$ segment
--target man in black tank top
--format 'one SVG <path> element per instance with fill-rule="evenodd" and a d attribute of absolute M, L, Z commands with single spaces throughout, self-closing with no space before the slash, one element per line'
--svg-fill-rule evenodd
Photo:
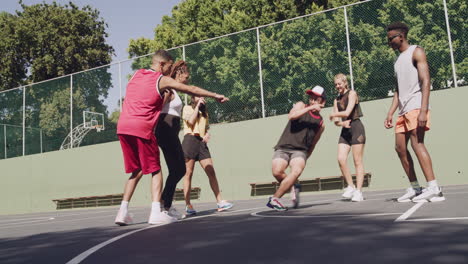
<path fill-rule="evenodd" d="M 310 96 L 309 101 L 309 105 L 306 105 L 302 102 L 297 102 L 290 111 L 288 115 L 289 120 L 278 142 L 274 148 L 275 150 L 272 162 L 272 172 L 274 177 L 280 182 L 280 186 L 273 196 L 269 198 L 267 206 L 278 211 L 283 211 L 288 210 L 280 199 L 290 188 L 294 207 L 298 207 L 298 188 L 294 185 L 304 169 L 307 159 L 311 154 L 317 143 L 324 129 L 323 120 L 319 112 L 325 104 L 325 99 L 324 88 L 317 86 L 312 89 L 305 92 Z M 291 169 L 289 174 L 284 173 L 289 165 Z"/>

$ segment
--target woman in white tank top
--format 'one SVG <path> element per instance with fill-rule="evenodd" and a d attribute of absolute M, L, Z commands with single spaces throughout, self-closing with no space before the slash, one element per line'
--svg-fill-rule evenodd
<path fill-rule="evenodd" d="M 181 143 L 178 135 L 181 128 L 181 111 L 183 106 L 182 101 L 177 92 L 171 91 L 165 94 L 164 104 L 161 113 L 155 132 L 158 143 L 163 153 L 169 172 L 161 198 L 164 207 L 168 212 L 169 215 L 177 218 L 181 218 L 181 215 L 172 206 L 173 198 L 177 184 L 180 180 L 185 175 L 186 171 L 184 155 Z M 185 61 L 179 60 L 172 67 L 170 77 L 181 83 L 188 83 L 188 69 Z"/>

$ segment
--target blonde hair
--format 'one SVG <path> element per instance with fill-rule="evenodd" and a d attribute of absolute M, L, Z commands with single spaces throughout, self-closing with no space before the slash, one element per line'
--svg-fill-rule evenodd
<path fill-rule="evenodd" d="M 345 84 L 346 89 L 350 88 L 348 86 L 347 76 L 345 74 L 341 73 L 337 74 L 334 77 L 334 81 L 339 80 L 343 81 Z"/>

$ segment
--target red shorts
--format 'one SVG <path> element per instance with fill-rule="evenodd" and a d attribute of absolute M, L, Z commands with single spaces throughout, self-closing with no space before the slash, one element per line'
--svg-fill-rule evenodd
<path fill-rule="evenodd" d="M 160 156 L 158 144 L 156 139 L 154 135 L 148 140 L 135 136 L 120 134 L 118 136 L 121 146 L 124 158 L 125 168 L 126 173 L 132 173 L 137 170 L 142 170 L 143 174 L 148 174 L 156 172 L 161 169 L 160 162 Z"/>

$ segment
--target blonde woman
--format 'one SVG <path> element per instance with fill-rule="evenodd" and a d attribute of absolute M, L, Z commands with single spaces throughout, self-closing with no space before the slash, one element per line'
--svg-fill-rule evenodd
<path fill-rule="evenodd" d="M 195 96 L 191 98 L 191 104 L 184 106 L 183 110 L 184 134 L 182 145 L 185 157 L 186 171 L 184 178 L 184 196 L 186 204 L 186 215 L 188 216 L 196 214 L 196 211 L 191 204 L 190 197 L 191 184 L 195 162 L 198 161 L 208 177 L 211 188 L 217 201 L 217 211 L 223 211 L 232 208 L 233 204 L 226 201 L 222 200 L 220 191 L 210 152 L 207 145 L 211 136 L 208 132 L 208 115 L 204 98 Z"/>
<path fill-rule="evenodd" d="M 342 127 L 338 145 L 338 161 L 342 174 L 345 178 L 347 185 L 342 196 L 346 199 L 350 199 L 355 202 L 359 202 L 364 200 L 362 192 L 362 188 L 364 179 L 364 169 L 363 160 L 364 148 L 366 139 L 364 127 L 360 119 L 363 115 L 359 103 L 359 98 L 356 91 L 349 89 L 346 75 L 339 73 L 334 78 L 334 85 L 338 93 L 337 97 L 334 101 L 333 111 L 330 116 L 330 120 L 335 120 L 335 124 Z M 356 186 L 354 185 L 350 170 L 347 164 L 347 159 L 350 151 L 352 151 L 356 173 Z"/>

